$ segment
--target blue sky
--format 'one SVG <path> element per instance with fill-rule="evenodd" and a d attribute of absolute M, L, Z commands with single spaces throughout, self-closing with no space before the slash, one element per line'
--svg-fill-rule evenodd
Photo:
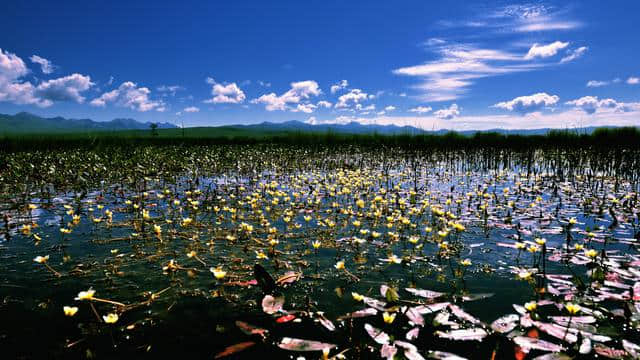
<path fill-rule="evenodd" d="M 317 123 L 350 122 L 409 125 L 432 129 L 466 129 L 567 127 L 595 125 L 640 125 L 640 32 L 637 24 L 640 2 L 556 1 L 545 2 L 427 1 L 151 1 L 22 1 L 0 3 L 0 113 L 27 111 L 41 115 L 104 120 L 123 117 L 196 126 L 295 120 Z"/>

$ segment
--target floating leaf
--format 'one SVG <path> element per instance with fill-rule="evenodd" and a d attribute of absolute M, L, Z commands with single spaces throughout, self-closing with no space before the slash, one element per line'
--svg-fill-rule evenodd
<path fill-rule="evenodd" d="M 229 346 L 219 353 L 214 356 L 214 359 L 218 359 L 221 358 L 237 353 L 255 345 L 256 343 L 252 341 L 246 341 L 248 342 L 243 342 Z"/>
<path fill-rule="evenodd" d="M 379 311 L 373 308 L 366 308 L 366 309 L 353 312 L 340 317 L 339 320 L 350 318 L 358 318 L 376 315 Z"/>
<path fill-rule="evenodd" d="M 521 336 L 513 337 L 514 342 L 521 347 L 526 350 L 533 349 L 545 351 L 558 352 L 563 350 L 563 347 L 559 345 L 546 341 L 534 338 Z"/>
<path fill-rule="evenodd" d="M 429 299 L 434 299 L 442 296 L 446 294 L 443 293 L 429 290 L 419 289 L 409 288 L 405 288 L 405 290 L 417 296 Z"/>
<path fill-rule="evenodd" d="M 256 327 L 245 322 L 239 320 L 235 322 L 236 326 L 244 333 L 247 335 L 260 335 L 264 337 L 268 334 L 268 330 Z"/>
<path fill-rule="evenodd" d="M 364 326 L 366 331 L 370 335 L 373 340 L 379 344 L 388 344 L 390 340 L 390 338 L 388 334 L 379 329 L 374 327 L 367 323 Z"/>
<path fill-rule="evenodd" d="M 296 351 L 321 351 L 325 349 L 330 349 L 336 347 L 336 345 L 317 341 L 285 337 L 281 341 L 277 346 L 285 350 Z"/>
<path fill-rule="evenodd" d="M 286 273 L 275 282 L 279 285 L 287 284 L 290 284 L 298 280 L 299 280 L 303 273 L 290 271 Z"/>
<path fill-rule="evenodd" d="M 517 325 L 517 323 L 520 318 L 520 316 L 516 314 L 508 314 L 492 322 L 491 327 L 494 331 L 501 333 L 507 333 L 513 330 Z"/>
<path fill-rule="evenodd" d="M 296 316 L 292 314 L 287 314 L 289 315 L 285 315 L 278 318 L 276 320 L 277 323 L 285 323 L 293 320 L 296 319 Z"/>
<path fill-rule="evenodd" d="M 473 328 L 469 329 L 452 330 L 447 332 L 437 331 L 435 332 L 439 337 L 454 340 L 468 341 L 472 340 L 479 341 L 488 335 L 486 331 L 481 328 Z"/>
<path fill-rule="evenodd" d="M 478 324 L 481 323 L 480 320 L 472 316 L 456 305 L 450 303 L 449 308 L 453 314 L 454 315 L 460 319 L 474 324 Z"/>
<path fill-rule="evenodd" d="M 595 352 L 599 355 L 609 358 L 614 359 L 622 359 L 626 356 L 626 352 L 623 350 L 616 349 L 600 344 L 596 344 L 594 347 Z"/>
<path fill-rule="evenodd" d="M 467 360 L 466 358 L 458 356 L 458 355 L 452 353 L 441 351 L 430 351 L 429 354 L 429 358 L 443 360 Z"/>

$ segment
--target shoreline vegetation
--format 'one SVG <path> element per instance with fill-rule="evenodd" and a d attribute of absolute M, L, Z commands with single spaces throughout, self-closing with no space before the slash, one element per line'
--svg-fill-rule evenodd
<path fill-rule="evenodd" d="M 580 148 L 584 147 L 640 149 L 640 130 L 635 127 L 610 128 L 604 127 L 595 130 L 589 134 L 567 129 L 551 130 L 546 135 L 529 135 L 503 134 L 496 132 L 478 132 L 472 135 L 466 135 L 452 131 L 444 134 L 420 134 L 386 135 L 374 133 L 370 134 L 352 134 L 328 132 L 306 132 L 284 131 L 263 132 L 257 131 L 245 131 L 234 129 L 218 130 L 214 128 L 159 129 L 155 132 L 148 130 L 131 130 L 57 133 L 51 134 L 26 133 L 5 134 L 0 137 L 0 151 L 11 152 L 63 148 L 88 148 L 110 146 L 204 145 L 269 144 L 323 146 L 346 145 L 356 145 L 368 147 L 386 146 L 412 147 L 425 149 L 432 148 L 509 148 L 513 149 L 534 148 Z"/>

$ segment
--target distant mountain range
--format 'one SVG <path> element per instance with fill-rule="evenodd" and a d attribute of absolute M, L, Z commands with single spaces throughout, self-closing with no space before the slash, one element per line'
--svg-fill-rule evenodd
<path fill-rule="evenodd" d="M 412 135 L 429 134 L 446 134 L 449 130 L 428 131 L 412 126 L 380 125 L 372 124 L 365 125 L 357 122 L 352 122 L 344 124 L 311 124 L 304 122 L 294 120 L 279 123 L 263 122 L 258 124 L 240 125 L 228 125 L 213 127 L 195 128 L 191 130 L 203 129 L 214 137 L 217 132 L 223 135 L 233 134 L 242 135 L 248 133 L 254 134 L 261 133 L 314 132 L 318 133 L 365 134 L 397 135 L 406 134 Z M 21 112 L 14 115 L 8 115 L 0 114 L 0 134 L 21 134 L 36 133 L 40 134 L 57 133 L 102 131 L 137 130 L 150 130 L 151 122 L 140 122 L 133 119 L 115 119 L 103 122 L 86 119 L 67 119 L 62 117 L 46 118 L 25 112 Z M 481 132 L 495 132 L 503 134 L 534 135 L 543 135 L 554 129 L 542 128 L 541 129 L 519 130 L 491 129 Z M 570 128 L 571 131 L 588 134 L 592 133 L 597 127 Z M 176 129 L 177 125 L 166 123 L 158 123 L 158 129 Z M 480 131 L 470 130 L 468 131 L 458 131 L 459 134 L 472 135 Z"/>
<path fill-rule="evenodd" d="M 21 112 L 13 115 L 0 114 L 0 134 L 5 133 L 57 133 L 74 132 L 97 131 L 138 130 L 150 130 L 151 122 L 140 122 L 133 119 L 120 118 L 102 122 L 86 119 L 68 119 L 61 117 L 46 118 L 25 112 Z M 175 128 L 178 126 L 168 123 L 158 123 L 158 129 Z"/>
<path fill-rule="evenodd" d="M 357 122 L 351 122 L 344 124 L 311 124 L 294 120 L 280 123 L 264 122 L 258 124 L 242 125 L 234 125 L 224 126 L 227 128 L 245 129 L 254 131 L 275 132 L 289 131 L 298 132 L 330 132 L 350 134 L 367 134 L 376 133 L 386 135 L 400 135 L 407 134 L 411 135 L 432 134 L 438 135 L 445 134 L 451 131 L 446 129 L 433 131 L 425 130 L 416 127 L 410 126 L 382 125 L 372 124 L 365 125 Z M 563 130 L 561 129 L 542 128 L 538 129 L 518 129 L 512 130 L 496 128 L 482 131 L 474 130 L 456 131 L 457 133 L 465 135 L 472 135 L 479 132 L 493 132 L 508 135 L 543 135 L 552 130 Z M 583 127 L 581 128 L 571 128 L 570 131 L 589 134 L 599 127 Z"/>

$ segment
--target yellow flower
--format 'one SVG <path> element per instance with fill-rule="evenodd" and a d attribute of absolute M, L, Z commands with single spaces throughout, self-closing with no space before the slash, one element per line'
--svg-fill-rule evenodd
<path fill-rule="evenodd" d="M 22 231 L 23 235 L 28 236 L 31 234 L 32 226 L 27 224 L 24 224 L 21 228 L 21 233 Z"/>
<path fill-rule="evenodd" d="M 173 258 L 167 263 L 167 265 L 163 267 L 163 271 L 173 271 L 178 270 L 179 266 L 178 265 Z"/>
<path fill-rule="evenodd" d="M 68 234 L 72 232 L 72 230 L 70 229 L 64 228 L 60 228 L 60 232 L 63 234 Z"/>
<path fill-rule="evenodd" d="M 161 226 L 160 226 L 156 224 L 153 225 L 153 226 L 155 234 L 158 236 L 160 236 L 162 232 L 162 230 Z"/>
<path fill-rule="evenodd" d="M 388 257 L 388 261 L 391 263 L 400 264 L 402 261 L 402 259 L 398 257 L 394 254 L 393 254 Z"/>
<path fill-rule="evenodd" d="M 525 280 L 529 280 L 531 278 L 532 274 L 531 272 L 527 271 L 522 271 L 517 274 L 517 275 L 519 279 Z"/>
<path fill-rule="evenodd" d="M 344 261 L 338 261 L 334 266 L 336 269 L 341 270 L 345 268 L 345 266 Z"/>
<path fill-rule="evenodd" d="M 92 300 L 95 294 L 95 290 L 91 289 L 88 290 L 79 292 L 78 295 L 75 299 L 76 300 Z"/>
<path fill-rule="evenodd" d="M 449 234 L 448 230 L 442 230 L 437 232 L 439 236 L 444 238 L 445 237 Z"/>
<path fill-rule="evenodd" d="M 34 261 L 38 263 L 46 263 L 49 259 L 49 255 L 45 255 L 47 256 L 38 256 L 34 258 Z"/>
<path fill-rule="evenodd" d="M 385 323 L 390 324 L 395 320 L 396 315 L 395 313 L 389 314 L 389 313 L 385 311 L 382 315 Z"/>
<path fill-rule="evenodd" d="M 526 244 L 521 242 L 517 242 L 515 243 L 516 249 L 517 249 L 521 250 L 526 248 Z"/>
<path fill-rule="evenodd" d="M 574 246 L 575 250 L 578 250 L 579 251 L 583 249 L 585 247 L 583 246 L 585 245 L 576 243 Z"/>
<path fill-rule="evenodd" d="M 472 263 L 470 259 L 465 259 L 460 262 L 461 265 L 466 266 L 470 266 Z"/>
<path fill-rule="evenodd" d="M 262 251 L 255 251 L 256 253 L 256 258 L 259 259 L 268 259 L 267 255 Z"/>
<path fill-rule="evenodd" d="M 316 240 L 312 242 L 312 246 L 314 249 L 318 249 L 321 246 L 321 242 L 317 240 Z"/>
<path fill-rule="evenodd" d="M 528 302 L 524 304 L 525 309 L 530 312 L 531 312 L 535 311 L 537 307 L 537 303 L 534 301 L 530 302 Z"/>
<path fill-rule="evenodd" d="M 355 292 L 351 292 L 352 296 L 355 301 L 362 301 L 364 300 L 364 296 L 359 294 Z"/>
<path fill-rule="evenodd" d="M 77 313 L 78 309 L 78 307 L 64 306 L 63 309 L 65 315 L 70 317 L 75 315 Z"/>
<path fill-rule="evenodd" d="M 181 222 L 181 226 L 186 227 L 193 223 L 193 219 L 188 217 L 187 218 L 183 218 Z"/>
<path fill-rule="evenodd" d="M 187 253 L 187 257 L 192 258 L 196 256 L 197 254 L 196 252 L 192 250 L 193 251 L 191 251 Z"/>
<path fill-rule="evenodd" d="M 365 202 L 361 199 L 360 199 L 356 201 L 356 206 L 357 204 L 358 208 L 364 208 L 365 206 Z"/>
<path fill-rule="evenodd" d="M 570 218 L 568 222 L 569 222 L 570 225 L 573 225 L 577 223 L 577 219 L 575 217 L 571 217 L 573 218 Z"/>
<path fill-rule="evenodd" d="M 546 239 L 544 238 L 535 238 L 535 242 L 539 245 L 541 246 L 545 244 L 546 243 Z"/>
<path fill-rule="evenodd" d="M 598 251 L 594 249 L 590 249 L 584 252 L 587 257 L 594 259 L 593 258 L 597 257 L 598 253 Z"/>
<path fill-rule="evenodd" d="M 454 223 L 453 226 L 456 231 L 461 232 L 465 230 L 465 228 L 462 224 L 458 223 Z"/>
<path fill-rule="evenodd" d="M 119 318 L 117 314 L 113 313 L 110 313 L 102 317 L 105 323 L 112 324 L 117 322 Z"/>
<path fill-rule="evenodd" d="M 408 240 L 409 242 L 413 244 L 417 244 L 418 240 L 419 242 L 419 237 L 417 236 L 410 236 Z"/>
<path fill-rule="evenodd" d="M 567 303 L 566 305 L 565 303 L 565 307 L 568 312 L 573 315 L 578 313 L 581 309 L 580 305 L 571 303 Z"/>
<path fill-rule="evenodd" d="M 214 267 L 210 268 L 210 270 L 213 274 L 216 279 L 221 279 L 225 277 L 227 273 L 228 272 L 221 270 L 223 269 L 219 267 L 217 268 L 213 268 Z"/>

